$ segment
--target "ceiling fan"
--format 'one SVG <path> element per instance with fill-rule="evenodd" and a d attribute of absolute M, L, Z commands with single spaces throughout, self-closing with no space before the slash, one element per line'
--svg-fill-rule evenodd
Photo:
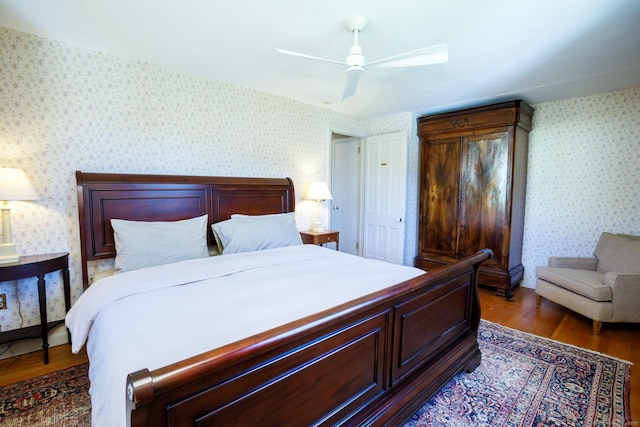
<path fill-rule="evenodd" d="M 368 68 L 381 68 L 404 67 L 418 66 L 442 63 L 448 62 L 448 50 L 446 44 L 438 44 L 431 46 L 408 51 L 366 63 L 362 52 L 362 48 L 358 43 L 358 39 L 359 33 L 363 31 L 367 24 L 367 18 L 361 15 L 355 15 L 348 18 L 345 23 L 346 28 L 353 33 L 353 45 L 349 48 L 349 53 L 344 62 L 328 59 L 321 58 L 305 54 L 282 49 L 274 48 L 276 52 L 300 57 L 322 62 L 339 64 L 346 67 L 347 80 L 345 86 L 342 99 L 345 99 L 355 94 L 359 79 L 365 72 Z"/>

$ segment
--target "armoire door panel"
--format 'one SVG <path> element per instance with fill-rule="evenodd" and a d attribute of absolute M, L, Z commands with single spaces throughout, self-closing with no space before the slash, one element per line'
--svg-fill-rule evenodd
<path fill-rule="evenodd" d="M 426 167 L 422 177 L 423 181 L 422 186 L 428 190 L 422 195 L 422 205 L 420 211 L 421 234 L 425 237 L 422 241 L 421 252 L 427 252 L 446 256 L 455 257 L 458 251 L 458 215 L 460 168 L 460 138 L 450 138 L 445 140 L 426 141 L 423 145 L 423 163 Z"/>
<path fill-rule="evenodd" d="M 510 297 L 523 276 L 524 268 L 521 261 L 524 221 L 524 212 L 526 184 L 528 134 L 532 127 L 533 108 L 523 101 L 511 101 L 425 116 L 418 119 L 418 133 L 422 146 L 420 192 L 419 252 L 415 259 L 415 265 L 428 271 L 489 247 L 494 253 L 494 257 L 482 263 L 478 277 L 478 284 L 495 287 L 499 295 Z"/>
<path fill-rule="evenodd" d="M 494 257 L 482 264 L 486 267 L 508 268 L 509 232 L 509 219 L 510 177 L 509 154 L 511 135 L 510 129 L 482 135 L 462 137 L 462 161 L 460 181 L 460 205 L 458 259 L 477 252 L 478 248 L 491 248 L 494 252 Z"/>

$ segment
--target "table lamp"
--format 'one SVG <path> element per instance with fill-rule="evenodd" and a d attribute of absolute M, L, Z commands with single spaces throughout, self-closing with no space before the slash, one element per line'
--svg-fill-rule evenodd
<path fill-rule="evenodd" d="M 12 168 L 0 167 L 0 209 L 2 212 L 2 244 L 0 244 L 0 264 L 13 263 L 18 261 L 20 257 L 16 252 L 14 243 L 12 239 L 10 217 L 10 201 L 18 201 L 37 200 L 38 196 L 35 190 L 24 171 L 20 169 Z"/>
<path fill-rule="evenodd" d="M 331 200 L 332 196 L 325 182 L 312 182 L 309 187 L 305 197 L 306 200 L 311 200 L 315 201 L 317 205 L 313 223 L 310 230 L 314 232 L 320 232 L 325 230 L 322 225 L 320 213 L 321 213 L 321 205 L 324 200 Z"/>

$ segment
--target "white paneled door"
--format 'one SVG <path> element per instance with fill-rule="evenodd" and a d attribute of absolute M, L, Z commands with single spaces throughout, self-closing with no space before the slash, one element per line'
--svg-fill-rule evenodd
<path fill-rule="evenodd" d="M 407 137 L 405 131 L 391 134 L 368 137 L 365 142 L 364 189 L 363 257 L 377 259 L 399 264 L 403 264 L 404 254 L 405 221 L 406 205 L 407 147 Z"/>

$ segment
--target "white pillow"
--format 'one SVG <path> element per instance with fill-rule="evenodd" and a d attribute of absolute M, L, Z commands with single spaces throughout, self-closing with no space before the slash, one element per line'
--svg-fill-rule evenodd
<path fill-rule="evenodd" d="M 287 218 L 291 217 L 295 220 L 295 212 L 290 212 L 288 213 L 267 214 L 261 215 L 256 215 L 236 214 L 232 214 L 229 218 L 249 218 L 257 220 L 268 221 L 276 220 L 280 218 Z"/>
<path fill-rule="evenodd" d="M 208 215 L 185 220 L 169 222 L 147 222 L 112 219 L 111 223 L 114 230 L 114 238 L 116 250 L 115 267 L 117 272 L 121 272 L 190 259 L 207 257 L 209 253 L 206 234 Z"/>
<path fill-rule="evenodd" d="M 212 229 L 223 254 L 252 251 L 303 244 L 295 223 L 295 212 L 284 214 L 278 214 L 253 216 L 234 214 L 231 219 L 213 224 Z"/>

